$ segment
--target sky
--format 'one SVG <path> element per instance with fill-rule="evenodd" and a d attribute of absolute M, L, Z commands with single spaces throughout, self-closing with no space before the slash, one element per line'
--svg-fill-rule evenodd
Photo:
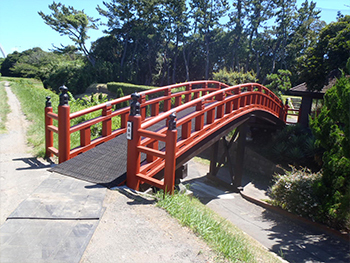
<path fill-rule="evenodd" d="M 46 14 L 51 14 L 51 10 L 48 7 L 54 0 L 0 0 L 0 47 L 7 55 L 16 51 L 21 52 L 35 47 L 39 47 L 46 51 L 53 49 L 53 45 L 60 47 L 60 45 L 69 45 L 74 43 L 66 36 L 60 36 L 60 34 L 49 27 L 38 14 L 39 10 Z M 317 8 L 321 10 L 321 19 L 329 23 L 336 20 L 337 12 L 340 11 L 345 15 L 350 15 L 350 0 L 315 0 Z M 96 18 L 101 18 L 96 10 L 97 5 L 104 7 L 103 0 L 55 0 L 67 6 L 72 6 L 77 10 L 83 10 L 89 16 Z M 104 35 L 102 31 L 105 28 L 101 26 L 99 30 L 89 30 L 87 34 L 91 37 L 87 42 L 88 48 L 91 43 Z M 305 0 L 296 0 L 299 6 Z M 1 50 L 0 51 L 0 57 L 3 57 Z"/>

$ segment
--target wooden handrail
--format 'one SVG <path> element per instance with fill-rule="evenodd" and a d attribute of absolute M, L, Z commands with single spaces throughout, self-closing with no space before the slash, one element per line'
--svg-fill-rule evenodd
<path fill-rule="evenodd" d="M 195 81 L 171 85 L 141 92 L 142 99 L 144 100 L 142 104 L 142 111 L 145 119 L 146 107 L 150 105 L 155 112 L 151 113 L 155 116 L 159 114 L 159 104 L 158 108 L 154 106 L 161 101 L 168 101 L 169 104 L 171 98 L 175 98 L 178 104 L 181 104 L 178 98 L 184 95 L 188 97 L 189 95 L 207 91 L 211 92 L 224 87 L 229 87 L 226 84 L 215 81 L 210 81 L 205 80 L 201 81 Z M 81 153 L 90 149 L 95 146 L 96 139 L 93 141 L 87 137 L 90 131 L 88 130 L 91 126 L 101 122 L 104 123 L 102 132 L 104 136 L 98 140 L 100 143 L 114 138 L 116 134 L 120 134 L 120 132 L 116 133 L 110 131 L 110 120 L 117 116 L 121 116 L 121 127 L 124 133 L 123 129 L 126 125 L 126 120 L 129 113 L 129 107 L 125 107 L 125 108 L 111 112 L 110 114 L 102 115 L 93 119 L 80 123 L 69 128 L 69 134 L 80 131 L 84 139 L 80 138 L 82 143 L 79 149 L 70 149 L 70 154 L 65 152 L 65 156 L 62 160 L 76 156 L 76 152 Z M 46 138 L 46 156 L 50 156 L 53 154 L 60 156 L 60 150 L 53 147 L 53 137 L 52 133 L 59 133 L 59 128 L 54 126 L 49 120 L 59 120 L 59 114 L 56 114 L 51 111 L 46 111 L 45 114 L 47 120 L 47 124 L 45 124 Z M 73 120 L 73 119 L 101 110 L 109 109 L 114 106 L 130 100 L 130 95 L 112 100 L 102 104 L 98 105 L 69 114 L 65 119 Z M 146 97 L 160 92 L 164 92 L 167 91 L 168 96 L 161 96 L 157 98 L 150 98 L 146 101 Z M 187 90 L 174 93 L 171 91 L 179 88 L 184 86 Z M 215 84 L 216 88 L 208 87 Z M 192 88 L 196 86 L 201 86 L 201 88 Z M 66 141 L 65 148 L 68 147 Z M 62 141 L 61 144 L 63 146 Z"/>

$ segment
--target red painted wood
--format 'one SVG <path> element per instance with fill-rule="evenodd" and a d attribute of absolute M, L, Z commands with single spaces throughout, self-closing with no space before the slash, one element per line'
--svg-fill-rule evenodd
<path fill-rule="evenodd" d="M 132 131 L 133 135 L 133 139 L 132 140 L 128 140 L 127 163 L 127 186 L 133 189 L 138 190 L 139 190 L 139 187 L 140 181 L 136 176 L 140 171 L 140 157 L 141 155 L 137 148 L 141 143 L 141 137 L 138 133 L 139 128 L 140 130 L 142 118 L 139 114 L 138 116 L 129 116 L 128 122 L 129 121 L 133 123 Z"/>
<path fill-rule="evenodd" d="M 52 113 L 53 110 L 52 107 L 45 107 L 45 156 L 48 157 L 52 157 L 53 155 L 53 153 L 48 149 L 52 147 L 53 147 L 53 131 L 48 128 L 53 125 L 53 119 L 48 116 L 49 113 Z"/>
<path fill-rule="evenodd" d="M 70 159 L 70 106 L 68 105 L 61 105 L 59 106 L 58 107 L 58 134 L 59 144 L 58 148 L 59 152 L 59 163 L 61 163 Z"/>

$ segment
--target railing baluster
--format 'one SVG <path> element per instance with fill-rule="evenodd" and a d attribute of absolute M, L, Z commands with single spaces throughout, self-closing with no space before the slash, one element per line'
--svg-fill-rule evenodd
<path fill-rule="evenodd" d="M 225 106 L 224 104 L 220 104 L 217 108 L 217 117 L 218 119 L 223 117 L 225 112 Z M 225 94 L 223 91 L 222 93 L 218 94 L 216 99 L 219 101 L 223 101 L 224 100 Z"/>
<path fill-rule="evenodd" d="M 202 129 L 203 129 L 204 125 L 204 113 L 201 114 L 195 118 L 195 130 L 198 131 Z M 202 111 L 204 108 L 204 102 L 202 99 L 198 104 L 197 102 L 196 111 Z"/>
<path fill-rule="evenodd" d="M 157 103 L 153 103 L 151 106 L 151 116 L 153 116 L 153 117 L 158 115 L 159 113 L 159 102 L 155 102 Z"/>
<path fill-rule="evenodd" d="M 112 121 L 110 117 L 109 119 L 102 122 L 102 136 L 105 137 L 111 134 L 112 132 Z M 112 107 L 110 102 L 108 102 L 105 107 L 102 111 L 102 116 L 108 116 L 112 114 Z"/>
<path fill-rule="evenodd" d="M 80 146 L 86 146 L 90 144 L 91 142 L 91 127 L 90 127 L 80 130 Z"/>
<path fill-rule="evenodd" d="M 163 111 L 165 112 L 170 110 L 171 108 L 171 98 L 168 98 L 164 100 L 164 104 Z M 166 97 L 170 97 L 171 93 L 171 89 L 169 87 L 166 91 L 165 89 L 164 96 Z"/>
<path fill-rule="evenodd" d="M 185 103 L 189 102 L 190 100 L 191 102 L 192 94 L 190 93 L 188 94 L 186 94 L 185 97 Z M 186 87 L 186 91 L 191 91 L 192 89 L 192 84 L 188 84 Z"/>
<path fill-rule="evenodd" d="M 49 111 L 50 113 L 53 112 L 51 101 L 50 102 L 51 97 L 47 96 L 46 98 L 45 111 L 45 157 L 48 158 L 52 157 L 53 156 L 52 152 L 49 151 L 49 147 L 53 147 L 53 132 L 48 129 L 48 126 L 53 125 L 53 119 L 48 116 Z"/>

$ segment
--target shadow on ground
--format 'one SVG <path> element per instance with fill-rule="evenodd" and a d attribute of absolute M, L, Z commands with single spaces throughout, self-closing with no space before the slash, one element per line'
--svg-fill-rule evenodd
<path fill-rule="evenodd" d="M 16 170 L 25 170 L 38 169 L 42 169 L 49 168 L 55 163 L 51 162 L 48 164 L 43 162 L 37 158 L 31 157 L 33 158 L 16 158 L 11 160 L 15 162 L 20 161 L 28 165 L 30 165 L 25 167 L 16 168 Z"/>

